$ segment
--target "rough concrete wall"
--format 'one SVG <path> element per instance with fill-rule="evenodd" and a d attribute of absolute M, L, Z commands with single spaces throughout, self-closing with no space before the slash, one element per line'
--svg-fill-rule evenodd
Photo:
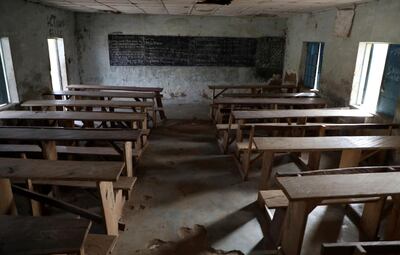
<path fill-rule="evenodd" d="M 299 15 L 289 18 L 287 23 L 288 29 L 285 62 L 285 70 L 291 70 L 299 72 L 301 61 L 303 42 L 316 41 L 325 42 L 324 58 L 322 67 L 321 80 L 321 91 L 337 105 L 346 105 L 349 103 L 352 84 L 356 61 L 359 42 L 383 42 L 400 43 L 400 35 L 398 25 L 400 22 L 400 1 L 396 0 L 381 0 L 357 6 L 352 31 L 349 38 L 340 38 L 335 36 L 334 32 L 336 9 L 319 13 Z"/>
<path fill-rule="evenodd" d="M 249 37 L 276 36 L 284 36 L 286 25 L 286 19 L 260 18 L 205 17 L 146 15 L 85 14 L 77 14 L 77 29 L 78 51 L 80 59 L 80 75 L 82 83 L 97 84 L 124 85 L 157 86 L 163 87 L 166 104 L 186 104 L 188 111 L 181 111 L 177 117 L 192 117 L 202 115 L 194 108 L 203 109 L 203 113 L 207 113 L 207 107 L 209 92 L 207 88 L 208 84 L 261 82 L 255 75 L 253 68 L 220 67 L 179 67 L 135 66 L 122 67 L 110 66 L 109 62 L 108 39 L 108 34 L 119 32 L 126 34 L 159 35 L 204 36 Z M 200 107 L 190 108 L 190 102 Z"/>
<path fill-rule="evenodd" d="M 63 37 L 65 46 L 69 82 L 79 82 L 79 77 L 77 55 L 75 40 L 75 22 L 74 13 L 52 8 L 46 7 L 21 0 L 0 0 L 0 37 L 9 37 L 19 97 L 21 101 L 32 98 L 38 98 L 44 90 L 51 88 L 50 66 L 47 39 L 51 37 Z"/>

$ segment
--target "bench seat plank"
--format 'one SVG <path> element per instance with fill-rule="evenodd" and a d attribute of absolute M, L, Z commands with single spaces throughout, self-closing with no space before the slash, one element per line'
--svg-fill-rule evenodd
<path fill-rule="evenodd" d="M 11 140 L 24 140 L 47 141 L 51 140 L 58 141 L 68 141 L 79 140 L 88 141 L 92 140 L 99 141 L 137 141 L 142 133 L 140 130 L 120 129 L 94 129 L 52 128 L 30 127 L 0 127 L 0 140 L 10 141 Z"/>
<path fill-rule="evenodd" d="M 71 219 L 51 217 L 33 217 L 11 216 L 0 216 L 0 254 L 27 255 L 38 255 L 74 253 L 79 254 L 84 244 L 89 229 L 91 224 L 90 221 L 78 219 Z"/>
<path fill-rule="evenodd" d="M 254 139 L 257 149 L 264 151 L 283 152 L 303 152 L 318 151 L 353 150 L 395 149 L 400 148 L 400 136 L 336 136 L 332 137 L 255 137 Z"/>
<path fill-rule="evenodd" d="M 61 181 L 55 180 L 57 181 L 47 180 L 35 180 L 34 179 L 33 184 L 47 185 L 64 186 L 71 187 L 92 188 L 97 188 L 96 182 L 90 181 Z M 113 182 L 113 188 L 117 190 L 131 191 L 136 183 L 137 179 L 136 177 L 131 177 L 121 176 L 117 181 Z"/>
<path fill-rule="evenodd" d="M 154 106 L 154 102 L 142 102 L 132 101 L 110 100 L 30 100 L 22 103 L 21 106 L 24 107 L 55 107 L 59 106 L 72 107 L 101 107 L 124 108 L 133 108 L 137 107 L 146 108 L 150 108 Z"/>
<path fill-rule="evenodd" d="M 106 85 L 102 85 L 82 84 L 71 84 L 66 87 L 69 89 L 78 90 L 82 89 L 83 90 L 112 90 L 131 91 L 152 92 L 162 92 L 164 88 L 158 87 L 148 87 L 128 86 L 122 86 Z"/>
<path fill-rule="evenodd" d="M 304 176 L 300 178 L 286 177 L 277 177 L 277 181 L 283 188 L 285 194 L 291 201 L 302 200 L 316 200 L 333 199 L 348 198 L 377 197 L 400 194 L 400 173 L 396 172 L 389 172 L 387 173 L 368 173 L 358 174 L 350 176 L 345 174 L 343 175 L 326 175 Z"/>
<path fill-rule="evenodd" d="M 123 164 L 119 162 L 104 162 L 82 161 L 56 161 L 50 160 L 28 159 L 4 158 L 0 158 L 0 178 L 20 179 L 43 180 L 75 181 L 91 181 L 95 182 L 101 181 L 114 182 L 118 180 L 123 168 Z"/>
<path fill-rule="evenodd" d="M 63 111 L 9 111 L 0 111 L 0 119 L 5 120 L 47 120 L 70 121 L 80 120 L 83 121 L 143 121 L 147 118 L 145 113 L 139 113 L 105 112 L 85 112 Z"/>
<path fill-rule="evenodd" d="M 65 96 L 71 96 L 92 97 L 109 97 L 114 98 L 112 97 L 119 98 L 155 98 L 156 94 L 153 92 L 120 92 L 122 91 L 117 92 L 97 91 L 51 91 L 53 92 L 44 93 L 44 95 Z"/>

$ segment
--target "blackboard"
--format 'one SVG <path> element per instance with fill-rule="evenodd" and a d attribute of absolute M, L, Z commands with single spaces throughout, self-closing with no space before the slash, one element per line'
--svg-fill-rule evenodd
<path fill-rule="evenodd" d="M 112 66 L 221 66 L 244 67 L 251 67 L 256 65 L 257 38 L 243 38 L 209 37 L 163 36 L 131 35 L 118 35 L 112 34 L 108 36 L 110 64 Z"/>

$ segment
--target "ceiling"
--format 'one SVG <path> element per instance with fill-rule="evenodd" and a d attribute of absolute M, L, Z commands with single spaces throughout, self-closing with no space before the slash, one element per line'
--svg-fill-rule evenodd
<path fill-rule="evenodd" d="M 301 13 L 322 10 L 334 7 L 338 7 L 370 1 L 371 0 L 233 0 L 229 5 L 198 3 L 203 1 L 220 2 L 229 2 L 232 0 L 29 0 L 29 1 L 71 10 L 82 12 L 110 12 L 132 14 L 160 14 L 183 15 L 242 16 L 270 15 L 285 16 L 296 13 Z"/>

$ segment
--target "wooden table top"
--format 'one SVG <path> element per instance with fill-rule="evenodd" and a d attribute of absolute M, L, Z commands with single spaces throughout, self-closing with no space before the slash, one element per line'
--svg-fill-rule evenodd
<path fill-rule="evenodd" d="M 58 120 L 70 120 L 93 121 L 143 121 L 146 117 L 146 113 L 133 113 L 99 112 L 84 112 L 62 111 L 0 111 L 0 120 Z"/>
<path fill-rule="evenodd" d="M 152 92 L 159 92 L 163 91 L 163 88 L 157 87 L 148 87 L 128 86 L 121 86 L 103 85 L 99 85 L 79 84 L 72 84 L 67 86 L 68 89 L 78 89 L 107 90 L 113 90 L 132 91 Z"/>
<path fill-rule="evenodd" d="M 123 108 L 127 108 L 142 107 L 146 108 L 154 106 L 154 102 L 142 102 L 132 101 L 110 100 L 30 100 L 22 103 L 21 106 L 26 107 L 54 107 L 58 106 L 75 107 L 104 107 Z"/>
<path fill-rule="evenodd" d="M 140 130 L 122 129 L 84 129 L 62 128 L 54 128 L 32 127 L 0 127 L 0 140 L 4 141 L 15 140 L 40 141 L 87 141 L 91 140 L 100 141 L 137 141 L 142 133 Z"/>
<path fill-rule="evenodd" d="M 371 173 L 331 175 L 322 175 L 295 177 L 277 177 L 278 182 L 282 188 L 289 200 L 331 199 L 350 198 L 370 197 L 400 194 L 400 172 L 388 172 L 386 173 Z"/>
<path fill-rule="evenodd" d="M 365 111 L 357 109 L 333 109 L 325 108 L 323 109 L 301 109 L 279 110 L 265 110 L 243 111 L 233 111 L 233 115 L 235 119 L 239 120 L 254 119 L 263 119 L 286 118 L 302 118 L 306 117 L 308 118 L 331 117 L 372 117 L 373 115 Z"/>
<path fill-rule="evenodd" d="M 219 98 L 215 99 L 213 103 L 216 104 L 220 104 L 231 105 L 235 104 L 242 105 L 264 105 L 268 104 L 289 105 L 326 105 L 327 103 L 325 99 L 321 98 L 250 98 L 252 97 L 246 98 L 222 97 L 224 98 Z"/>
<path fill-rule="evenodd" d="M 123 163 L 118 162 L 78 161 L 59 161 L 51 160 L 29 159 L 7 158 L 0 158 L 0 178 L 42 180 L 73 181 L 92 181 L 96 182 L 101 181 L 105 181 L 114 182 L 118 180 L 123 168 Z"/>
<path fill-rule="evenodd" d="M 68 90 L 66 91 L 55 91 L 44 93 L 43 95 L 65 96 L 72 96 L 93 97 L 109 97 L 128 98 L 153 98 L 157 95 L 153 92 L 140 92 L 114 91 L 116 92 L 108 91 L 74 91 Z"/>
<path fill-rule="evenodd" d="M 300 92 L 298 93 L 264 93 L 260 94 L 242 93 L 232 93 L 228 94 L 228 93 L 222 95 L 222 97 L 241 97 L 260 98 L 315 98 L 320 96 L 317 93 L 313 92 Z"/>
<path fill-rule="evenodd" d="M 2 243 L 0 247 L 0 254 L 27 255 L 35 255 L 40 254 L 44 255 L 57 254 L 78 254 L 83 246 L 92 222 L 87 220 L 55 217 L 9 216 L 0 216 L 0 239 Z"/>
<path fill-rule="evenodd" d="M 296 152 L 319 151 L 333 151 L 349 149 L 369 150 L 380 149 L 395 149 L 400 148 L 400 136 L 330 136 L 328 137 L 255 137 L 254 140 L 257 149 L 262 151 L 285 152 Z"/>
<path fill-rule="evenodd" d="M 299 87 L 295 84 L 291 84 L 273 85 L 266 84 L 260 83 L 262 84 L 237 84 L 217 85 L 208 85 L 209 89 L 255 89 L 259 88 L 266 89 L 278 89 L 283 88 L 281 89 L 291 88 L 295 88 Z"/>

